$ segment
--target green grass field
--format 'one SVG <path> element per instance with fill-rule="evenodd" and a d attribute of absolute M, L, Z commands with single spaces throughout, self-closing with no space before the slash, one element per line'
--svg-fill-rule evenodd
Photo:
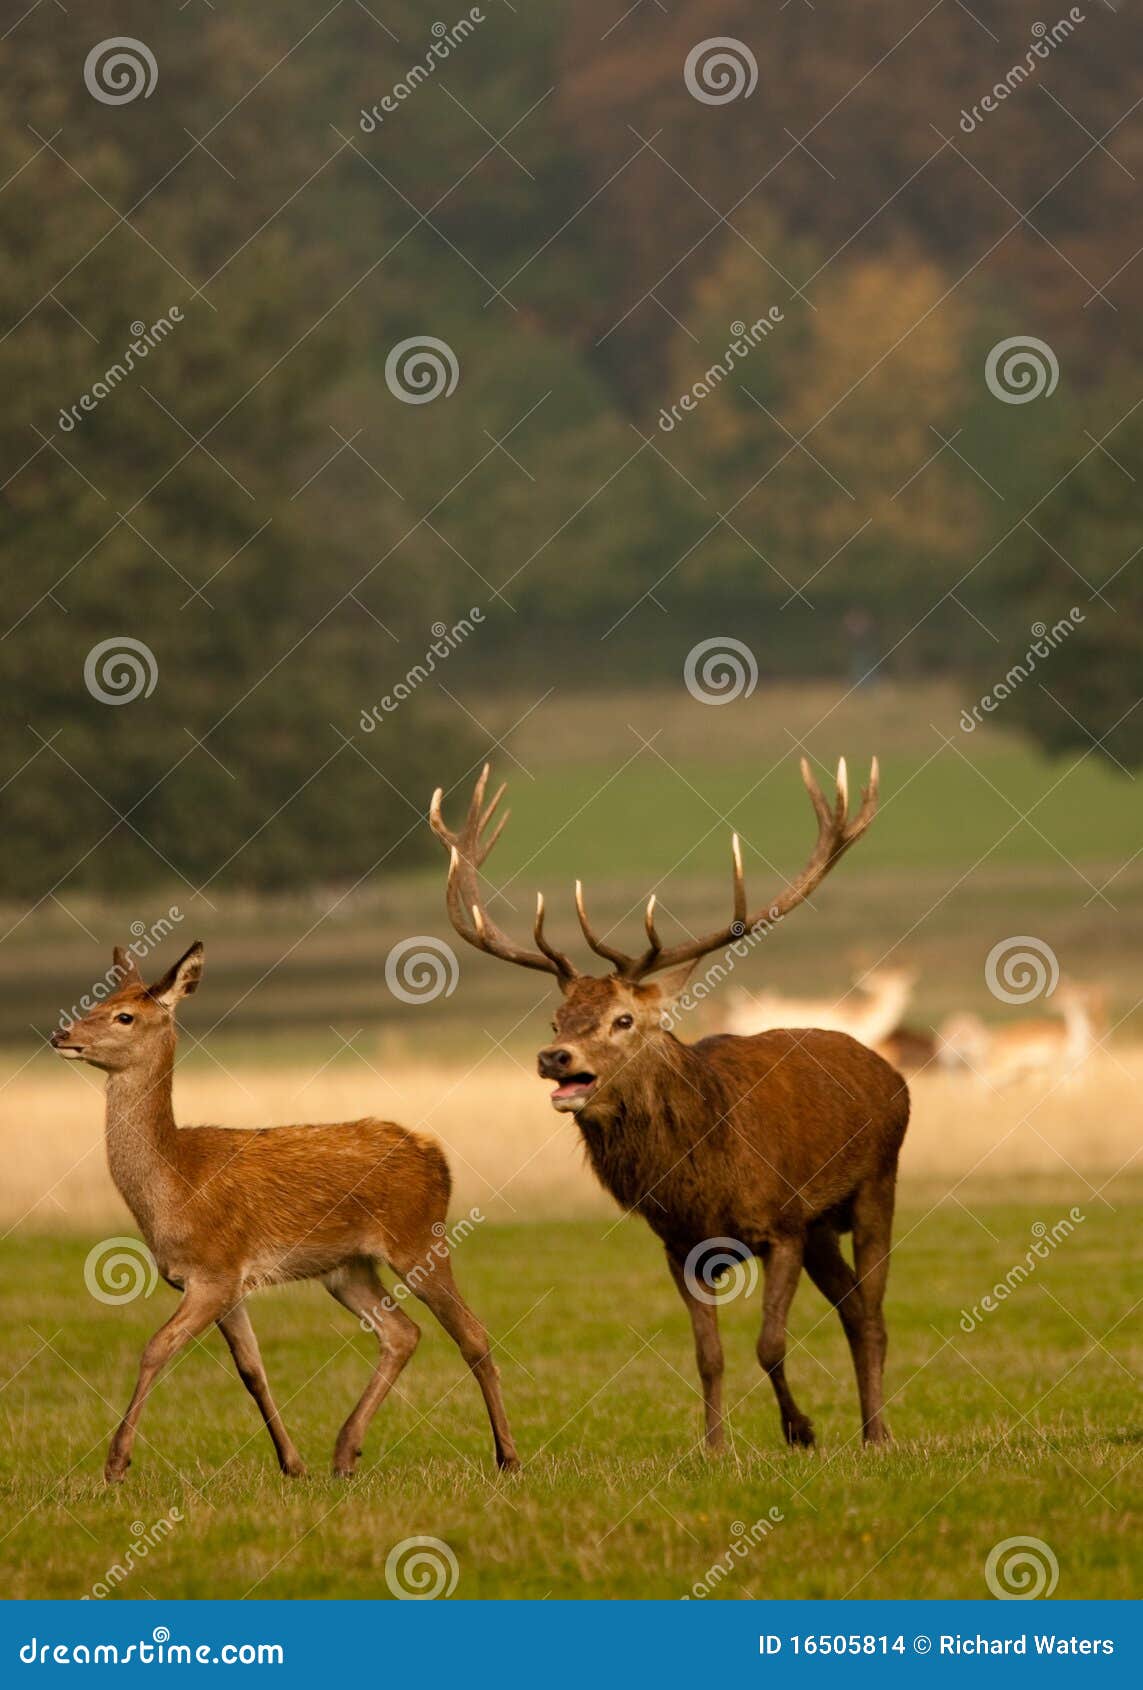
<path fill-rule="evenodd" d="M 888 1304 L 890 1417 L 898 1442 L 887 1454 L 861 1451 L 850 1363 L 834 1316 L 805 1281 L 795 1304 L 789 1377 L 819 1430 L 818 1454 L 785 1451 L 770 1393 L 753 1359 L 759 1299 L 739 1298 L 723 1311 L 734 1452 L 715 1464 L 703 1458 L 688 1325 L 648 1229 L 634 1221 L 479 1227 L 456 1252 L 457 1276 L 497 1338 L 508 1406 L 525 1465 L 517 1476 L 497 1478 L 479 1396 L 450 1345 L 425 1316 L 425 1342 L 372 1428 L 358 1479 L 338 1484 L 325 1472 L 336 1428 L 366 1379 L 373 1344 L 321 1290 L 295 1287 L 255 1298 L 253 1311 L 279 1404 L 314 1473 L 307 1482 L 281 1481 L 260 1423 L 216 1335 L 184 1356 L 155 1388 L 127 1483 L 107 1490 L 100 1474 L 107 1436 L 129 1391 L 141 1342 L 174 1303 L 165 1287 L 122 1307 L 104 1307 L 83 1289 L 88 1237 L 10 1236 L 0 1256 L 2 1576 L 8 1596 L 75 1597 L 87 1593 L 174 1507 L 183 1516 L 115 1588 L 122 1597 L 387 1597 L 385 1562 L 393 1546 L 416 1534 L 441 1538 L 457 1557 L 456 1597 L 681 1597 L 723 1560 L 733 1569 L 711 1591 L 721 1597 L 982 1597 L 987 1552 L 1005 1538 L 1030 1535 L 1047 1542 L 1059 1563 L 1058 1597 L 1127 1597 L 1138 1589 L 1140 1266 L 1137 1244 L 1143 1189 L 1123 1176 L 1097 1198 L 1082 1181 L 1045 1181 L 1002 1203 L 986 1185 L 966 1186 L 952 1202 L 913 1188 L 902 1198 Z M 960 1318 L 1026 1252 L 1037 1222 L 1050 1226 L 1076 1203 L 1085 1218 L 1002 1307 L 966 1334 Z M 727 1553 L 767 1516 L 772 1529 L 744 1555 Z"/>

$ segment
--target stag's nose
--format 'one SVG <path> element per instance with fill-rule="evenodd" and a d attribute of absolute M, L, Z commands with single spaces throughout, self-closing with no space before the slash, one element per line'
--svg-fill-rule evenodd
<path fill-rule="evenodd" d="M 69 1038 L 68 1032 L 62 1028 L 58 1028 L 53 1030 L 50 1036 L 50 1044 L 55 1048 L 67 1043 Z"/>
<path fill-rule="evenodd" d="M 572 1052 L 564 1047 L 550 1046 L 540 1050 L 538 1057 L 538 1069 L 542 1078 L 558 1078 L 571 1067 L 573 1059 Z"/>

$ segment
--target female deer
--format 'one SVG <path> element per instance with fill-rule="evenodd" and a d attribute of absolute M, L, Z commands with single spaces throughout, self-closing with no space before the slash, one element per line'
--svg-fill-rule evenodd
<path fill-rule="evenodd" d="M 240 1378 L 259 1405 L 284 1474 L 302 1476 L 306 1470 L 275 1406 L 245 1302 L 248 1292 L 269 1284 L 319 1277 L 334 1297 L 376 1333 L 381 1353 L 371 1380 L 337 1437 L 333 1466 L 340 1477 L 353 1473 L 370 1420 L 417 1346 L 420 1328 L 387 1295 L 374 1266 L 380 1258 L 401 1275 L 453 1338 L 478 1381 L 491 1420 L 498 1466 L 515 1467 L 517 1459 L 485 1330 L 463 1300 L 455 1283 L 443 1239 L 451 1182 L 445 1155 L 433 1140 L 374 1117 L 338 1124 L 235 1131 L 208 1126 L 177 1129 L 171 1104 L 176 1006 L 199 986 L 204 948 L 197 941 L 156 984 L 145 986 L 132 959 L 116 948 L 117 990 L 89 1015 L 53 1032 L 50 1043 L 64 1057 L 87 1062 L 107 1073 L 106 1140 L 110 1171 L 165 1279 L 184 1293 L 180 1306 L 145 1346 L 135 1392 L 110 1446 L 105 1469 L 107 1482 L 121 1480 L 128 1468 L 143 1404 L 161 1368 L 215 1322 L 230 1347 Z"/>
<path fill-rule="evenodd" d="M 734 837 L 733 920 L 710 934 L 665 948 L 656 930 L 654 896 L 646 910 L 647 947 L 639 957 L 626 955 L 595 935 L 579 887 L 575 891 L 580 924 L 590 947 L 613 966 L 607 977 L 584 977 L 543 936 L 543 898 L 538 899 L 533 951 L 518 946 L 494 924 L 483 903 L 478 874 L 506 819 L 484 837 L 505 788 L 485 804 L 488 767 L 479 777 L 464 826 L 455 834 L 443 822 L 439 789 L 432 800 L 430 823 L 451 853 L 446 897 L 451 921 L 463 939 L 491 955 L 555 975 L 564 997 L 554 1021 L 555 1042 L 539 1051 L 539 1074 L 556 1082 L 552 1106 L 575 1114 L 593 1170 L 622 1206 L 642 1214 L 665 1244 L 670 1270 L 691 1317 L 705 1404 L 707 1445 L 714 1451 L 723 1445 L 722 1354 L 710 1278 L 726 1263 L 727 1247 L 765 1262 L 764 1318 L 756 1353 L 774 1388 L 787 1442 L 812 1444 L 812 1425 L 794 1401 L 784 1375 L 787 1314 L 803 1267 L 839 1313 L 854 1358 L 866 1440 L 886 1440 L 881 1377 L 887 1340 L 882 1304 L 887 1279 L 897 1162 L 910 1111 L 906 1083 L 882 1058 L 843 1032 L 775 1030 L 751 1037 L 719 1035 L 686 1045 L 664 1027 L 665 1015 L 698 959 L 766 928 L 804 901 L 873 820 L 877 791 L 876 761 L 860 812 L 849 820 L 844 760 L 838 766 L 836 803 L 828 806 L 803 759 L 802 774 L 820 824 L 817 844 L 803 872 L 759 913 L 748 914 L 740 849 Z M 842 1255 L 838 1235 L 852 1230 L 856 1273 Z"/>

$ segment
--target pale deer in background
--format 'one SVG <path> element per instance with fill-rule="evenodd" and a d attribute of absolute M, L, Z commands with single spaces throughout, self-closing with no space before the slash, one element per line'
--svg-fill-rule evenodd
<path fill-rule="evenodd" d="M 836 801 L 827 804 L 804 761 L 801 772 L 818 819 L 818 841 L 802 873 L 753 915 L 748 911 L 739 845 L 733 840 L 733 900 L 731 921 L 704 936 L 664 947 L 655 926 L 655 897 L 646 906 L 646 949 L 628 956 L 595 934 L 577 885 L 577 910 L 585 939 L 612 967 L 605 977 L 585 977 L 544 936 L 542 898 L 538 900 L 533 949 L 520 946 L 498 927 L 486 907 L 478 873 L 506 820 L 485 834 L 505 788 L 486 804 L 487 766 L 478 780 L 463 827 L 454 832 L 443 822 L 441 790 L 433 795 L 430 822 L 450 853 L 446 907 L 460 937 L 489 955 L 553 975 L 564 997 L 553 1022 L 555 1041 L 539 1052 L 539 1074 L 556 1082 L 552 1106 L 573 1113 L 595 1175 L 621 1205 L 643 1216 L 665 1244 L 670 1271 L 690 1315 L 704 1400 L 707 1448 L 723 1446 L 722 1353 L 711 1285 L 721 1253 L 728 1240 L 765 1263 L 763 1322 L 756 1353 L 776 1392 L 784 1435 L 790 1444 L 813 1444 L 813 1428 L 792 1397 L 784 1370 L 787 1316 L 803 1266 L 840 1315 L 856 1369 L 865 1439 L 885 1441 L 882 1374 L 887 1338 L 882 1306 L 888 1273 L 897 1162 L 910 1111 L 906 1083 L 882 1058 L 845 1034 L 827 1031 L 773 1031 L 750 1037 L 720 1035 L 685 1044 L 664 1027 L 664 1017 L 697 961 L 794 910 L 868 828 L 877 804 L 876 762 L 858 814 L 849 818 L 844 760 L 838 767 Z M 842 1255 L 839 1238 L 852 1231 L 855 1268 Z"/>
<path fill-rule="evenodd" d="M 1023 1020 L 991 1030 L 983 1071 L 985 1080 L 993 1086 L 1003 1086 L 1033 1074 L 1045 1073 L 1067 1081 L 1075 1079 L 1096 1047 L 1106 1027 L 1106 996 L 1102 989 L 1062 980 L 1047 1005 L 1056 1015 Z"/>
<path fill-rule="evenodd" d="M 92 1013 L 53 1032 L 51 1042 L 61 1056 L 86 1062 L 106 1073 L 106 1144 L 110 1171 L 166 1281 L 184 1293 L 177 1310 L 145 1346 L 134 1394 L 109 1449 L 104 1476 L 110 1482 L 122 1479 L 130 1463 L 139 1416 L 161 1368 L 215 1322 L 227 1341 L 241 1379 L 259 1406 L 284 1474 L 302 1476 L 306 1469 L 277 1411 L 245 1303 L 247 1293 L 273 1283 L 316 1278 L 378 1338 L 380 1353 L 374 1373 L 336 1440 L 333 1471 L 342 1477 L 353 1473 L 372 1417 L 416 1347 L 420 1329 L 386 1293 L 374 1264 L 383 1260 L 404 1278 L 457 1344 L 483 1392 L 501 1468 L 518 1462 L 486 1333 L 457 1290 L 443 1237 L 451 1184 L 446 1156 L 434 1140 L 380 1119 L 245 1131 L 206 1126 L 177 1128 L 171 1103 L 177 1004 L 198 987 L 204 952 L 198 941 L 150 988 L 124 951 L 115 950 L 118 989 Z"/>
<path fill-rule="evenodd" d="M 916 979 L 915 971 L 904 966 L 892 965 L 875 968 L 854 980 L 854 989 L 840 999 L 799 999 L 768 991 L 758 994 L 737 991 L 731 999 L 726 1018 L 728 1031 L 746 1035 L 778 1028 L 817 1028 L 842 1032 L 875 1049 L 900 1026 L 911 998 Z"/>
<path fill-rule="evenodd" d="M 1106 994 L 1102 988 L 1062 980 L 1046 1005 L 1049 1015 L 1022 1019 L 1005 1026 L 990 1026 L 972 1012 L 949 1017 L 938 1029 L 938 1062 L 949 1071 L 974 1074 L 982 1086 L 998 1088 L 1036 1074 L 1044 1074 L 1069 1083 L 1078 1078 L 1106 1029 Z"/>

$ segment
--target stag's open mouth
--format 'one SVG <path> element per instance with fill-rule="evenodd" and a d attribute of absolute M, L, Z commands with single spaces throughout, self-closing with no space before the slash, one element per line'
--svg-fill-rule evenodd
<path fill-rule="evenodd" d="M 556 1109 L 577 1108 L 585 1102 L 596 1085 L 596 1076 L 585 1071 L 573 1075 L 562 1081 L 551 1094 L 551 1103 Z"/>

